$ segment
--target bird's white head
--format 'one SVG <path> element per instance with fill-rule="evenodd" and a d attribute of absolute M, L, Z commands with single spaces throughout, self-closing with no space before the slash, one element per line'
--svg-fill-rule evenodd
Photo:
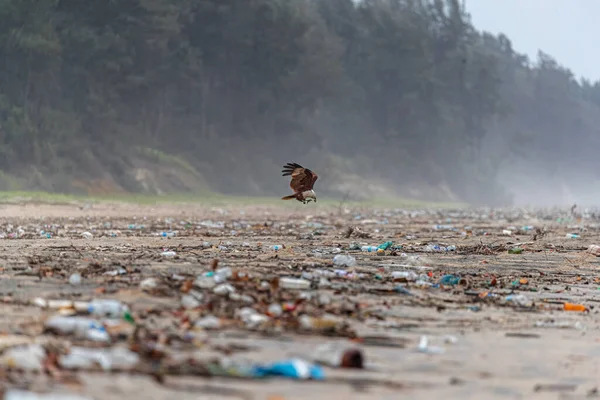
<path fill-rule="evenodd" d="M 310 189 L 312 190 L 305 191 L 303 194 L 304 199 L 311 199 L 316 202 L 317 201 L 316 194 L 314 191 L 315 190 Z"/>

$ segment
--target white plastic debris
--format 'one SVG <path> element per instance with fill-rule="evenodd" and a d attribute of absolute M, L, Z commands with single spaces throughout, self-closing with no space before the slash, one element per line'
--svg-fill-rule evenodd
<path fill-rule="evenodd" d="M 82 277 L 80 273 L 73 273 L 69 278 L 69 284 L 75 286 L 80 285 L 82 281 Z"/>
<path fill-rule="evenodd" d="M 310 288 L 310 281 L 309 281 L 302 279 L 284 277 L 279 279 L 279 287 L 284 289 L 288 289 L 305 290 Z"/>
<path fill-rule="evenodd" d="M 28 391 L 17 389 L 7 389 L 4 394 L 3 400 L 94 400 L 90 397 L 87 397 L 74 394 L 66 393 L 40 393 Z"/>
<path fill-rule="evenodd" d="M 110 336 L 101 323 L 93 319 L 82 317 L 52 316 L 46 322 L 46 327 L 62 334 L 72 334 L 79 338 L 83 338 L 94 341 L 105 342 L 110 342 Z"/>
<path fill-rule="evenodd" d="M 68 354 L 60 356 L 58 362 L 61 367 L 67 369 L 92 369 L 98 365 L 105 371 L 118 370 L 128 370 L 134 367 L 139 361 L 139 355 L 126 348 L 122 347 L 103 348 L 99 349 L 95 348 L 71 347 Z"/>
<path fill-rule="evenodd" d="M 352 267 L 356 265 L 356 260 L 353 256 L 347 255 L 337 254 L 333 259 L 333 264 L 337 266 L 341 266 Z"/>
<path fill-rule="evenodd" d="M 600 246 L 596 245 L 590 245 L 588 248 L 587 252 L 596 256 L 600 256 Z"/>
<path fill-rule="evenodd" d="M 11 368 L 15 368 L 24 370 L 40 372 L 44 369 L 43 363 L 46 356 L 46 351 L 40 344 L 32 344 L 30 345 L 13 347 L 5 351 L 0 357 L 0 365 Z"/>
<path fill-rule="evenodd" d="M 417 350 L 420 352 L 430 354 L 439 354 L 444 353 L 445 350 L 441 347 L 429 346 L 429 342 L 427 336 L 421 336 L 419 344 Z"/>

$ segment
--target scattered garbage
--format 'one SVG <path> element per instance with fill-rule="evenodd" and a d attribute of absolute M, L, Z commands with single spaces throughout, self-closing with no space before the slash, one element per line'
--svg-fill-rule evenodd
<path fill-rule="evenodd" d="M 457 356 L 453 350 L 477 353 L 476 341 L 462 340 L 461 334 L 472 335 L 478 330 L 499 329 L 503 340 L 531 339 L 544 340 L 552 336 L 536 332 L 543 329 L 593 330 L 594 294 L 600 290 L 600 281 L 593 273 L 600 246 L 589 243 L 600 226 L 600 215 L 582 210 L 583 217 L 575 220 L 557 210 L 536 211 L 487 209 L 456 210 L 354 209 L 344 205 L 334 212 L 304 209 L 298 218 L 284 218 L 267 208 L 242 213 L 223 207 L 206 207 L 202 219 L 185 212 L 168 218 L 157 216 L 119 218 L 97 217 L 66 219 L 41 218 L 0 223 L 0 240 L 12 241 L 5 246 L 7 262 L 2 266 L 5 279 L 23 279 L 6 285 L 2 298 L 14 326 L 6 325 L 6 334 L 0 336 L 0 368 L 41 373 L 49 380 L 69 379 L 82 371 L 127 372 L 152 375 L 158 381 L 169 375 L 245 378 L 329 379 L 330 367 L 357 371 L 332 371 L 333 379 L 342 379 L 349 373 L 368 382 L 366 359 L 376 364 L 389 362 L 371 349 L 382 345 L 395 352 L 388 359 L 422 360 L 448 351 L 448 358 Z M 252 357 L 278 355 L 274 362 L 258 362 L 237 357 L 252 348 Z M 45 240 L 41 251 L 28 251 L 25 258 L 11 248 L 25 249 L 33 241 Z M 47 399 L 43 393 L 6 391 L 5 395 Z M 555 267 L 566 263 L 577 267 L 555 274 Z M 22 318 L 22 312 L 35 308 L 35 317 Z M 32 292 L 30 288 L 41 281 L 44 291 Z M 407 359 L 405 352 L 424 353 Z M 300 355 L 285 354 L 294 352 L 299 341 Z M 428 333 L 415 339 L 414 332 Z"/>

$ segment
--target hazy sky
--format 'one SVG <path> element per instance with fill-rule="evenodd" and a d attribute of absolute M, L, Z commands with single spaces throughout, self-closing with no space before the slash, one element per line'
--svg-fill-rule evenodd
<path fill-rule="evenodd" d="M 494 34 L 503 33 L 512 41 L 514 51 L 528 55 L 532 61 L 536 61 L 538 48 L 552 56 L 562 65 L 570 69 L 578 77 L 583 76 L 593 80 L 600 80 L 600 26 L 598 22 L 600 17 L 600 0 L 465 0 L 467 10 L 471 15 L 473 23 L 478 30 L 484 30 Z"/>

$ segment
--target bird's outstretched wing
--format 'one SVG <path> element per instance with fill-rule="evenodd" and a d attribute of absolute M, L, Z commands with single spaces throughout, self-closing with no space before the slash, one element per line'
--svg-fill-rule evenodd
<path fill-rule="evenodd" d="M 296 163 L 288 163 L 283 167 L 282 174 L 284 176 L 291 176 L 292 178 L 290 184 L 291 189 L 296 193 L 306 191 L 312 189 L 318 177 L 314 172 L 309 169 L 303 167 Z"/>

